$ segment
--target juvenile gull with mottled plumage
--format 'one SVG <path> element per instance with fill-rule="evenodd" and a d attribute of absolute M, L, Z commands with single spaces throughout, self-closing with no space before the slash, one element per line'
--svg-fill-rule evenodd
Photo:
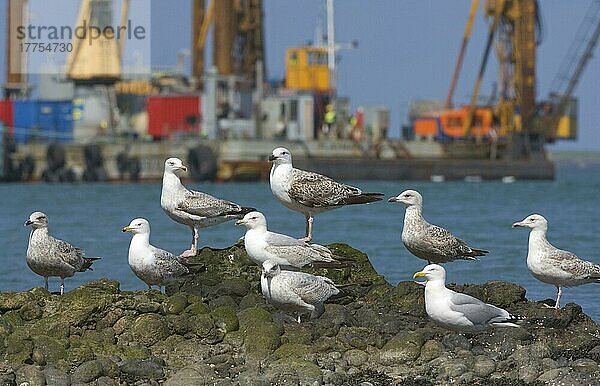
<path fill-rule="evenodd" d="M 284 311 L 293 312 L 298 312 L 297 320 L 300 324 L 302 314 L 309 313 L 311 319 L 319 317 L 324 311 L 323 303 L 332 296 L 340 292 L 329 278 L 314 275 L 302 272 L 288 271 L 283 271 L 277 263 L 268 259 L 262 265 L 263 269 L 261 277 L 261 290 L 263 295 L 269 303 Z"/>
<path fill-rule="evenodd" d="M 428 223 L 423 217 L 422 212 L 423 200 L 421 194 L 414 190 L 406 190 L 397 196 L 389 199 L 389 202 L 400 202 L 406 204 L 406 209 L 401 239 L 403 243 L 410 252 L 417 257 L 432 263 L 444 263 L 459 259 L 468 260 L 477 260 L 477 256 L 483 256 L 490 252 L 484 250 L 470 247 L 462 240 L 454 236 L 447 230 L 438 226 Z"/>
<path fill-rule="evenodd" d="M 167 251 L 157 248 L 150 244 L 150 224 L 146 219 L 140 218 L 136 218 L 127 226 L 122 229 L 123 232 L 129 232 L 133 233 L 128 252 L 128 262 L 132 270 L 137 277 L 147 284 L 150 290 L 154 284 L 158 286 L 160 291 L 161 287 L 175 280 L 179 277 L 188 273 L 189 271 L 174 255 Z"/>
<path fill-rule="evenodd" d="M 426 311 L 430 318 L 443 327 L 457 332 L 474 332 L 483 330 L 489 327 L 519 327 L 516 323 L 519 319 L 503 309 L 490 304 L 485 303 L 478 299 L 468 295 L 450 290 L 445 285 L 445 270 L 442 266 L 435 264 L 430 264 L 421 271 L 415 273 L 413 278 L 423 277 L 427 279 L 425 286 L 425 303 Z"/>
<path fill-rule="evenodd" d="M 282 267 L 287 268 L 293 267 L 300 268 L 310 264 L 319 265 L 319 264 L 334 267 L 342 264 L 335 259 L 333 253 L 326 247 L 316 244 L 310 244 L 302 239 L 298 239 L 282 234 L 271 232 L 267 230 L 267 222 L 265 216 L 259 212 L 251 212 L 245 215 L 243 219 L 236 221 L 236 225 L 244 225 L 247 229 L 246 233 L 244 237 L 245 248 L 248 255 L 257 265 L 262 266 L 263 261 L 271 260 L 277 263 Z"/>
<path fill-rule="evenodd" d="M 383 193 L 364 193 L 359 188 L 337 182 L 327 176 L 294 168 L 292 164 L 292 156 L 289 150 L 282 148 L 276 148 L 269 157 L 269 161 L 273 162 L 270 174 L 270 186 L 274 195 L 282 204 L 290 209 L 304 214 L 306 219 L 306 241 L 310 241 L 312 237 L 313 220 L 315 215 L 326 211 L 348 205 L 369 203 L 381 200 Z"/>
<path fill-rule="evenodd" d="M 560 308 L 560 299 L 563 286 L 576 286 L 589 283 L 600 283 L 600 265 L 579 259 L 576 255 L 568 251 L 559 249 L 550 244 L 546 237 L 548 225 L 547 220 L 542 216 L 538 214 L 532 214 L 520 222 L 513 223 L 513 227 L 527 227 L 531 229 L 528 243 L 527 266 L 532 275 L 537 279 L 543 282 L 556 286 L 557 290 L 557 296 L 555 304 L 556 309 Z"/>
<path fill-rule="evenodd" d="M 230 220 L 242 218 L 245 214 L 256 209 L 241 206 L 232 202 L 217 198 L 205 193 L 189 190 L 182 184 L 177 172 L 187 170 L 179 158 L 170 158 L 165 161 L 165 167 L 163 176 L 161 198 L 161 206 L 167 215 L 176 222 L 189 226 L 192 231 L 192 244 L 190 249 L 183 252 L 181 256 L 187 257 L 196 255 L 199 233 L 198 228 L 213 226 Z"/>
<path fill-rule="evenodd" d="M 44 277 L 45 289 L 48 290 L 48 277 L 52 277 L 56 276 L 61 278 L 60 290 L 61 296 L 64 292 L 64 278 L 73 276 L 77 272 L 83 272 L 88 270 L 92 270 L 91 266 L 94 261 L 100 259 L 97 257 L 85 257 L 83 249 L 77 248 L 62 240 L 52 237 L 48 231 L 48 217 L 42 212 L 37 211 L 31 214 L 29 218 L 25 223 L 25 226 L 31 226 L 31 231 L 28 244 L 26 262 L 30 269 L 35 273 Z"/>

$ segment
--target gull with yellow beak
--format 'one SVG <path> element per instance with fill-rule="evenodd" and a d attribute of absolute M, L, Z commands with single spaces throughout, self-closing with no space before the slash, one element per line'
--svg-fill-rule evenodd
<path fill-rule="evenodd" d="M 130 224 L 122 229 L 123 232 L 129 232 L 133 234 L 128 251 L 128 262 L 132 270 L 137 277 L 147 284 L 150 290 L 154 284 L 158 286 L 160 291 L 162 286 L 189 272 L 188 268 L 178 261 L 174 255 L 167 251 L 157 248 L 150 244 L 150 224 L 145 218 L 136 218 L 130 222 Z"/>
<path fill-rule="evenodd" d="M 415 273 L 413 278 L 424 277 L 428 280 L 425 285 L 425 306 L 427 314 L 434 322 L 447 329 L 459 332 L 475 332 L 483 330 L 489 327 L 520 327 L 514 323 L 520 319 L 503 309 L 490 304 L 485 303 L 474 297 L 448 289 L 445 285 L 445 270 L 442 266 L 435 264 L 429 264 L 421 271 Z"/>
<path fill-rule="evenodd" d="M 285 269 L 301 268 L 307 265 L 312 265 L 318 267 L 343 267 L 342 262 L 338 261 L 330 249 L 324 246 L 316 244 L 310 244 L 304 240 L 298 239 L 282 234 L 272 232 L 267 229 L 267 220 L 263 214 L 255 211 L 245 215 L 243 219 L 236 221 L 236 225 L 244 225 L 247 229 L 244 238 L 245 248 L 248 255 L 253 262 L 260 266 L 265 260 L 271 260 L 278 264 Z"/>
<path fill-rule="evenodd" d="M 192 243 L 190 249 L 183 252 L 182 257 L 196 256 L 199 233 L 197 229 L 216 225 L 234 219 L 241 219 L 245 214 L 255 210 L 254 208 L 243 207 L 235 203 L 214 197 L 205 193 L 187 189 L 182 183 L 177 173 L 188 171 L 179 158 L 168 158 L 165 163 L 162 185 L 161 200 L 161 207 L 170 218 L 179 223 L 189 226 L 192 231 Z"/>

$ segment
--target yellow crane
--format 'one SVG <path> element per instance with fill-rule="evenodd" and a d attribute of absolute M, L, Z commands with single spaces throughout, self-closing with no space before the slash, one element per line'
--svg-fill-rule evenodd
<path fill-rule="evenodd" d="M 121 61 L 124 48 L 125 39 L 109 39 L 103 33 L 91 44 L 86 40 L 73 37 L 73 50 L 67 58 L 67 77 L 77 83 L 100 84 L 113 84 L 121 78 Z M 80 26 L 88 24 L 103 27 L 103 22 L 113 19 L 105 16 L 112 15 L 112 0 L 82 0 L 80 7 L 76 25 Z M 129 9 L 129 0 L 123 0 L 119 28 L 125 28 Z"/>
<path fill-rule="evenodd" d="M 500 144 L 505 154 L 516 157 L 527 156 L 533 152 L 542 151 L 544 143 L 562 139 L 575 139 L 577 132 L 577 100 L 571 96 L 600 38 L 600 0 L 593 0 L 569 52 L 565 58 L 548 99 L 539 101 L 536 97 L 536 48 L 541 40 L 541 28 L 539 2 L 535 0 L 486 0 L 484 4 L 484 14 L 491 19 L 479 70 L 473 89 L 470 102 L 466 107 L 453 109 L 453 96 L 468 41 L 471 35 L 474 16 L 479 5 L 479 0 L 472 0 L 461 46 L 454 70 L 444 109 L 428 112 L 415 118 L 413 127 L 415 135 L 422 138 L 432 137 L 449 143 L 459 138 L 465 146 L 469 142 L 480 145 L 481 154 L 485 153 L 484 148 L 492 143 L 494 149 Z M 499 87 L 498 98 L 487 106 L 477 106 L 479 90 L 492 48 L 495 44 L 499 70 L 498 81 Z M 493 150 L 490 157 L 495 158 L 496 154 Z"/>
<path fill-rule="evenodd" d="M 200 86 L 205 67 L 204 52 L 209 28 L 213 25 L 213 60 L 219 75 L 238 75 L 255 84 L 258 62 L 264 62 L 263 30 L 262 15 L 262 0 L 209 0 L 208 6 L 204 0 L 192 0 L 192 74 Z"/>

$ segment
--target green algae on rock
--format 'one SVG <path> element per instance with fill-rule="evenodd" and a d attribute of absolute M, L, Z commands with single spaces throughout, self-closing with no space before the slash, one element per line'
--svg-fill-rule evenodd
<path fill-rule="evenodd" d="M 319 318 L 298 324 L 292 318 L 265 303 L 259 289 L 260 268 L 248 259 L 241 243 L 231 247 L 220 250 L 205 248 L 189 262 L 194 265 L 194 274 L 168 287 L 166 295 L 154 290 L 127 292 L 120 291 L 118 282 L 106 279 L 90 282 L 61 296 L 53 295 L 38 287 L 26 292 L 0 293 L 0 384 L 89 384 L 104 385 L 164 383 L 168 385 L 314 383 L 336 385 L 356 385 L 366 382 L 376 385 L 444 385 L 450 383 L 498 385 L 537 384 L 548 382 L 571 384 L 593 384 L 600 376 L 600 327 L 573 303 L 559 310 L 552 310 L 525 299 L 525 289 L 504 281 L 454 287 L 526 318 L 523 328 L 490 330 L 471 335 L 462 335 L 446 331 L 434 325 L 425 314 L 422 287 L 412 282 L 402 282 L 393 287 L 374 270 L 365 254 L 343 244 L 329 245 L 333 252 L 351 261 L 351 266 L 335 269 L 307 268 L 309 272 L 330 277 L 341 287 L 342 293 L 325 305 L 325 313 Z"/>

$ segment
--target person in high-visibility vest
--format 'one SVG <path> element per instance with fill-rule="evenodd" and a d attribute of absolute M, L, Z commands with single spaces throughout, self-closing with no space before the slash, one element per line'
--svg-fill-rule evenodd
<path fill-rule="evenodd" d="M 328 104 L 326 107 L 326 111 L 324 117 L 324 134 L 328 135 L 331 132 L 336 119 L 336 115 L 332 104 Z"/>
<path fill-rule="evenodd" d="M 364 109 L 361 107 L 359 107 L 352 117 L 352 124 L 351 137 L 354 141 L 359 142 L 363 140 L 365 136 L 364 125 Z"/>

